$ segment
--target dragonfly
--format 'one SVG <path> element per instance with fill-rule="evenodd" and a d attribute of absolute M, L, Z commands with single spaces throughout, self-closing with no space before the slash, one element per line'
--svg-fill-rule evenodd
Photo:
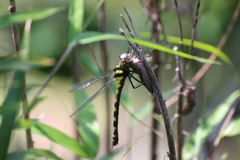
<path fill-rule="evenodd" d="M 118 65 L 112 70 L 109 70 L 96 77 L 77 84 L 72 87 L 69 91 L 69 92 L 73 92 L 79 90 L 81 90 L 94 84 L 100 80 L 105 78 L 109 76 L 114 73 L 114 77 L 109 80 L 94 94 L 84 103 L 71 114 L 70 117 L 71 117 L 84 108 L 89 104 L 99 95 L 108 89 L 111 82 L 115 81 L 116 87 L 115 95 L 114 108 L 113 129 L 113 134 L 112 145 L 115 146 L 118 144 L 119 137 L 118 134 L 118 123 L 119 107 L 121 94 L 126 78 L 128 78 L 133 88 L 135 89 L 143 85 L 148 89 L 150 93 L 152 93 L 148 86 L 147 88 L 148 82 L 148 81 L 145 74 L 147 72 L 141 67 L 143 67 L 139 59 L 134 56 L 133 57 L 131 53 L 122 53 L 120 57 L 120 61 Z M 140 83 L 138 86 L 134 86 L 131 77 Z M 134 77 L 133 75 L 134 73 L 138 74 L 140 79 L 140 80 Z M 155 69 L 158 65 L 155 65 L 151 68 Z"/>
<path fill-rule="evenodd" d="M 115 95 L 114 108 L 113 129 L 112 146 L 116 146 L 117 145 L 119 140 L 118 129 L 118 123 L 119 109 L 121 93 L 126 79 L 128 78 L 133 88 L 135 89 L 141 86 L 142 85 L 146 87 L 148 91 L 152 94 L 154 94 L 154 90 L 152 82 L 150 78 L 146 69 L 141 61 L 137 56 L 133 55 L 134 54 L 133 50 L 132 53 L 124 53 L 120 55 L 120 61 L 118 65 L 112 70 L 109 70 L 105 72 L 98 76 L 83 82 L 77 84 L 72 87 L 69 91 L 69 92 L 73 92 L 77 90 L 81 90 L 87 87 L 92 85 L 100 80 L 105 78 L 111 75 L 111 73 L 115 75 L 109 80 L 94 94 L 85 102 L 70 115 L 70 117 L 71 117 L 84 108 L 90 103 L 99 95 L 108 89 L 111 82 L 116 81 L 115 83 L 116 87 Z M 134 38 L 134 36 L 131 32 L 123 17 L 121 16 L 123 20 L 129 31 L 130 35 Z M 138 82 L 139 82 L 139 86 L 134 86 L 132 82 L 132 78 Z M 135 30 L 129 15 L 126 10 L 125 10 L 131 23 L 133 29 Z M 141 80 L 138 79 L 133 76 L 134 73 L 138 75 L 140 79 Z M 141 47 L 137 44 L 136 45 L 139 51 L 142 51 Z M 151 69 L 155 69 L 158 65 L 154 65 Z"/>

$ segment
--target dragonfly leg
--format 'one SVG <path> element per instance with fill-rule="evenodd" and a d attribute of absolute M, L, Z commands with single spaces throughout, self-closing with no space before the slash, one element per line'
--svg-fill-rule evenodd
<path fill-rule="evenodd" d="M 133 88 L 135 89 L 143 85 L 142 82 L 132 75 L 134 72 L 132 72 L 132 73 L 128 75 L 128 78 Z M 136 85 L 135 87 L 131 79 L 132 78 L 135 80 L 141 84 L 137 86 Z"/>

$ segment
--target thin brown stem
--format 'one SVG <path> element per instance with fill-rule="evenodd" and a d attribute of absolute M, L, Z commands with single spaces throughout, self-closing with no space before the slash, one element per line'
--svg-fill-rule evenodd
<path fill-rule="evenodd" d="M 182 121 L 182 117 L 181 113 L 183 109 L 184 101 L 184 97 L 181 93 L 180 95 L 179 93 L 178 98 L 177 113 L 178 115 L 176 119 L 176 123 L 177 127 L 176 126 L 177 138 L 177 150 L 178 160 L 182 160 L 182 154 L 183 142 L 184 136 L 182 132 L 183 128 Z M 177 68 L 177 72 L 179 84 L 179 91 L 180 93 L 184 91 L 186 84 L 185 85 L 184 67 L 184 62 L 182 57 L 176 56 Z M 180 46 L 182 52 L 184 50 L 183 43 L 183 34 L 182 27 L 179 10 L 178 9 L 178 4 L 177 0 L 174 0 L 175 4 L 176 13 L 177 13 L 178 22 L 180 38 Z"/>
<path fill-rule="evenodd" d="M 108 95 L 110 94 L 110 91 L 108 90 L 105 95 L 106 109 L 105 107 L 106 113 L 106 119 L 105 124 L 107 124 L 106 129 L 106 153 L 109 153 L 111 149 L 111 142 L 112 136 L 110 132 L 110 126 L 112 126 L 112 122 L 110 121 L 110 117 L 112 117 L 112 114 L 110 114 L 109 109 L 111 105 L 110 103 L 110 99 Z M 103 3 L 98 13 L 99 29 L 101 32 L 106 33 L 106 18 L 105 7 L 105 3 Z M 103 65 L 103 70 L 108 70 L 109 66 L 108 65 L 108 57 L 107 46 L 107 42 L 105 41 L 101 41 L 100 44 L 101 55 L 103 55 L 102 57 L 104 58 L 102 59 Z M 105 79 L 105 82 L 107 82 L 107 79 Z"/>
<path fill-rule="evenodd" d="M 217 46 L 217 47 L 220 51 L 225 44 L 228 39 L 231 32 L 239 16 L 240 12 L 240 2 L 239 2 L 234 12 L 230 22 L 229 23 L 225 32 L 221 38 Z M 202 78 L 211 66 L 211 64 L 207 64 L 206 62 L 201 68 L 194 76 L 191 81 L 195 84 L 196 83 Z M 178 100 L 178 96 L 176 95 L 174 95 L 166 101 L 168 107 L 172 106 Z M 217 55 L 212 53 L 210 57 L 207 59 L 214 60 L 215 60 L 217 56 Z"/>
<path fill-rule="evenodd" d="M 160 1 L 158 0 L 150 0 L 149 4 L 140 0 L 139 1 L 145 9 L 147 9 L 149 14 L 148 16 L 151 21 L 152 25 L 152 34 L 151 41 L 155 43 L 159 42 L 159 37 L 161 31 L 165 38 L 166 36 L 163 24 L 161 20 L 161 12 L 158 6 L 159 6 Z M 157 159 L 158 154 L 157 149 L 157 136 L 156 134 L 152 132 L 151 139 L 151 159 L 153 160 Z M 157 64 L 160 66 L 160 60 L 159 51 L 157 50 L 153 50 L 152 54 L 153 60 L 153 64 Z M 158 107 L 158 103 L 157 98 L 154 98 L 153 100 L 154 108 L 152 114 L 153 115 L 160 112 Z M 155 128 L 153 129 L 158 130 L 159 122 L 154 118 L 152 118 L 152 128 Z M 154 73 L 157 78 L 159 77 L 159 71 L 160 67 L 158 67 L 158 69 L 154 70 Z"/>
<path fill-rule="evenodd" d="M 169 155 L 170 160 L 176 160 L 176 155 L 174 142 L 172 130 L 170 121 L 166 105 L 159 86 L 157 79 L 151 67 L 140 50 L 131 42 L 126 38 L 129 44 L 136 54 L 140 59 L 142 62 L 148 74 L 150 79 L 153 84 L 154 90 L 154 92 L 158 99 L 158 101 L 160 105 L 159 109 L 162 113 L 162 115 L 164 122 L 165 129 L 166 131 L 168 144 L 169 152 L 168 157 Z M 121 34 L 126 37 L 122 29 L 120 29 Z"/>
<path fill-rule="evenodd" d="M 191 37 L 191 43 L 189 51 L 190 56 L 192 54 L 194 43 L 195 38 L 196 28 L 197 25 L 199 12 L 200 8 L 201 0 L 198 0 L 197 9 L 196 8 L 195 18 L 192 30 Z M 187 73 L 189 69 L 191 61 L 192 60 L 188 60 L 188 62 L 186 66 L 186 71 L 185 75 L 187 78 Z"/>
<path fill-rule="evenodd" d="M 234 12 L 230 22 L 229 23 L 225 32 L 221 38 L 216 48 L 218 48 L 220 51 L 222 48 L 225 44 L 228 39 L 231 32 L 239 16 L 240 12 L 240 2 L 239 2 Z M 203 76 L 208 71 L 212 64 L 205 63 L 201 68 L 195 75 L 192 79 L 192 81 L 193 83 L 197 83 Z M 210 57 L 207 59 L 214 60 L 217 58 L 217 55 L 212 53 Z"/>
<path fill-rule="evenodd" d="M 20 36 L 18 24 L 13 24 L 12 27 L 12 34 L 15 50 L 15 56 L 18 57 L 20 53 L 19 54 L 20 50 Z M 9 11 L 12 15 L 16 13 L 16 7 L 15 0 L 10 0 L 10 2 Z"/>
<path fill-rule="evenodd" d="M 79 83 L 80 81 L 79 75 L 80 71 L 80 66 L 77 60 L 76 55 L 76 51 L 78 47 L 77 46 L 74 50 L 72 55 L 71 56 L 72 65 L 71 66 L 72 76 L 74 83 Z M 79 127 L 77 127 L 78 125 L 78 120 L 75 120 L 75 125 L 76 123 L 74 130 L 74 135 L 76 140 L 79 141 L 80 141 L 81 138 L 77 128 Z M 80 158 L 78 156 L 74 156 L 74 159 L 77 160 Z"/>
<path fill-rule="evenodd" d="M 19 29 L 18 24 L 13 24 L 12 27 L 12 33 L 15 49 L 15 55 L 17 59 L 20 55 L 20 43 L 21 45 Z M 30 117 L 28 109 L 27 110 L 28 105 L 26 89 L 26 78 L 24 73 L 23 80 L 22 101 L 23 105 L 24 117 L 25 119 L 29 119 Z M 30 128 L 26 129 L 27 149 L 33 148 L 33 144 L 31 132 Z M 16 5 L 15 0 L 10 0 L 10 2 L 9 11 L 12 15 L 16 13 Z M 28 25 L 28 24 L 29 23 L 25 24 Z M 28 27 L 29 26 L 25 27 L 28 28 Z"/>
<path fill-rule="evenodd" d="M 142 125 L 149 129 L 150 131 L 162 138 L 166 139 L 166 136 L 162 133 L 154 128 L 148 125 L 139 119 L 131 112 L 125 107 L 124 106 L 125 111 L 134 119 Z"/>

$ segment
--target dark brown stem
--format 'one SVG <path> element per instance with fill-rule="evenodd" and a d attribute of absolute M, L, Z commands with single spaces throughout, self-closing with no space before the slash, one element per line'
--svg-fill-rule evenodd
<path fill-rule="evenodd" d="M 77 46 L 74 50 L 72 55 L 71 56 L 72 66 L 71 64 L 72 75 L 74 83 L 79 83 L 80 81 L 79 75 L 80 71 L 80 66 L 77 60 L 76 55 L 76 51 L 78 47 Z M 80 141 L 81 138 L 77 128 L 78 124 L 78 120 L 75 121 L 76 124 L 74 128 L 74 135 L 76 140 L 79 141 Z M 77 160 L 80 158 L 78 156 L 74 156 L 74 159 Z"/>
<path fill-rule="evenodd" d="M 106 109 L 105 107 L 106 113 L 106 119 L 105 124 L 107 124 L 106 135 L 106 153 L 109 153 L 111 149 L 111 145 L 112 135 L 110 131 L 110 126 L 112 126 L 112 122 L 110 121 L 110 117 L 112 117 L 112 114 L 110 114 L 109 109 L 111 104 L 110 103 L 110 99 L 108 95 L 110 94 L 110 91 L 108 90 L 105 95 Z M 106 33 L 106 20 L 105 7 L 105 3 L 103 3 L 98 13 L 99 28 L 100 32 Z M 107 71 L 109 67 L 108 64 L 108 59 L 107 46 L 107 42 L 105 41 L 101 41 L 100 44 L 101 54 L 103 58 L 102 60 L 103 64 L 103 70 Z M 107 82 L 107 79 L 105 79 L 105 82 Z"/>
<path fill-rule="evenodd" d="M 161 12 L 159 8 L 158 8 L 160 0 L 150 0 L 149 4 L 140 0 L 139 1 L 143 7 L 148 10 L 149 16 L 148 16 L 152 23 L 152 36 L 151 41 L 155 43 L 159 42 L 159 37 L 161 31 L 165 38 L 166 36 L 163 24 L 161 20 Z M 157 136 L 156 134 L 152 132 L 151 139 L 152 137 L 151 144 L 152 142 L 151 149 L 151 159 L 153 160 L 157 159 Z M 153 64 L 157 64 L 160 66 L 160 60 L 159 51 L 157 50 L 153 50 L 152 54 L 153 60 Z M 153 99 L 154 109 L 152 113 L 152 114 L 159 113 L 158 103 L 156 98 Z M 155 128 L 153 129 L 158 130 L 159 123 L 158 122 L 155 118 L 152 118 L 152 128 Z M 158 78 L 159 72 L 160 67 L 159 66 L 154 72 L 157 78 Z"/>
<path fill-rule="evenodd" d="M 12 35 L 15 48 L 16 53 L 15 54 L 17 58 L 19 56 L 20 46 L 20 36 L 18 24 L 13 24 L 12 27 Z M 9 12 L 13 15 L 16 11 L 16 7 L 15 0 L 10 0 Z"/>
<path fill-rule="evenodd" d="M 168 157 L 169 155 L 170 160 L 176 160 L 176 155 L 174 142 L 172 130 L 170 121 L 166 105 L 159 86 L 157 79 L 153 71 L 142 53 L 132 42 L 128 41 L 129 44 L 136 54 L 138 58 L 139 57 L 147 71 L 151 82 L 153 82 L 154 92 L 158 99 L 158 101 L 160 105 L 159 109 L 162 113 L 162 115 L 164 122 L 165 129 L 166 131 L 168 144 L 169 150 Z M 120 31 L 122 35 L 123 35 L 126 37 L 122 29 Z"/>
<path fill-rule="evenodd" d="M 18 24 L 13 24 L 12 27 L 12 33 L 15 49 L 15 55 L 17 59 L 20 55 L 20 36 Z M 30 115 L 29 114 L 28 108 L 27 110 L 28 104 L 26 90 L 26 84 L 25 73 L 23 77 L 24 78 L 23 83 L 24 86 L 21 88 L 23 88 L 22 93 L 22 101 L 23 105 L 24 117 L 25 119 L 29 119 Z M 28 149 L 33 148 L 33 143 L 31 133 L 30 127 L 29 129 L 26 129 L 27 147 Z M 9 11 L 12 15 L 16 13 L 16 5 L 15 0 L 10 0 L 10 2 Z"/>
<path fill-rule="evenodd" d="M 240 2 L 239 2 L 234 12 L 230 22 L 229 23 L 225 32 L 221 38 L 216 48 L 218 48 L 220 51 L 222 48 L 225 44 L 228 39 L 231 32 L 239 16 L 240 12 Z M 192 82 L 195 83 L 199 81 L 203 76 L 208 71 L 212 64 L 205 63 L 201 68 L 195 75 L 192 79 Z M 214 60 L 218 57 L 217 56 L 216 54 L 213 54 L 207 59 Z"/>
<path fill-rule="evenodd" d="M 229 37 L 230 33 L 231 33 L 233 28 L 235 25 L 236 21 L 237 21 L 240 14 L 240 2 L 239 2 L 235 10 L 229 23 L 225 32 L 222 36 L 216 48 L 218 48 L 220 51 L 225 44 Z M 192 82 L 195 84 L 202 78 L 209 69 L 210 68 L 212 64 L 205 63 L 201 68 L 194 76 L 191 81 Z M 172 106 L 178 99 L 177 95 L 175 95 L 173 96 L 167 100 L 167 106 Z M 215 60 L 217 56 L 217 55 L 212 53 L 212 55 L 207 59 L 214 60 Z"/>
<path fill-rule="evenodd" d="M 176 122 L 177 128 L 176 127 L 177 137 L 177 150 L 178 160 L 182 160 L 182 155 L 183 141 L 184 137 L 182 132 L 183 128 L 182 121 L 182 117 L 181 113 L 183 109 L 184 102 L 184 98 L 182 94 L 179 94 L 178 97 L 177 114 Z M 179 84 L 179 91 L 180 93 L 184 91 L 185 87 L 186 83 L 185 85 L 184 70 L 184 62 L 182 57 L 176 56 L 177 68 L 177 72 Z M 184 50 L 183 43 L 183 34 L 181 21 L 180 16 L 180 14 L 178 10 L 178 5 L 177 0 L 174 0 L 175 3 L 175 7 L 177 15 L 179 28 L 180 40 L 180 47 L 182 52 Z"/>
<path fill-rule="evenodd" d="M 201 0 L 198 0 L 197 9 L 196 8 L 195 18 L 192 30 L 191 37 L 191 43 L 189 51 L 190 56 L 191 55 L 193 50 L 194 40 L 195 40 L 196 26 L 198 21 L 198 17 L 199 13 Z M 188 60 L 188 62 L 186 66 L 186 71 L 185 75 L 187 78 L 187 72 L 188 72 L 191 61 L 192 60 Z"/>
<path fill-rule="evenodd" d="M 152 23 L 152 36 L 151 41 L 155 43 L 156 43 L 160 40 L 158 38 L 160 34 L 160 29 L 162 25 L 160 22 L 160 12 L 158 7 L 159 5 L 159 0 L 150 0 L 149 5 L 151 10 L 149 10 L 149 16 Z M 151 149 L 151 159 L 154 160 L 158 159 L 158 146 L 157 148 L 158 136 L 154 133 L 152 131 L 151 138 L 151 144 L 152 142 Z M 153 50 L 152 54 L 153 60 L 153 64 L 160 64 L 159 62 L 160 60 L 159 51 L 157 50 Z M 153 116 L 155 113 L 159 113 L 157 98 L 154 98 L 153 100 L 154 108 L 152 114 Z M 156 119 L 152 117 L 152 128 L 158 130 L 159 123 Z M 158 78 L 160 66 L 154 71 L 155 76 Z"/>

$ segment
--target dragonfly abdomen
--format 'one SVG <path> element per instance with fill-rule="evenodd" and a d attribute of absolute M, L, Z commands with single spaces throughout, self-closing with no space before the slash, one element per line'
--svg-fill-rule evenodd
<path fill-rule="evenodd" d="M 119 137 L 118 134 L 118 122 L 119 110 L 120 98 L 121 94 L 124 84 L 126 78 L 128 74 L 128 73 L 129 72 L 125 71 L 119 69 L 115 71 L 115 76 L 114 76 L 116 79 L 116 91 L 115 95 L 114 110 L 113 127 L 113 136 L 112 145 L 115 146 L 118 144 Z"/>

